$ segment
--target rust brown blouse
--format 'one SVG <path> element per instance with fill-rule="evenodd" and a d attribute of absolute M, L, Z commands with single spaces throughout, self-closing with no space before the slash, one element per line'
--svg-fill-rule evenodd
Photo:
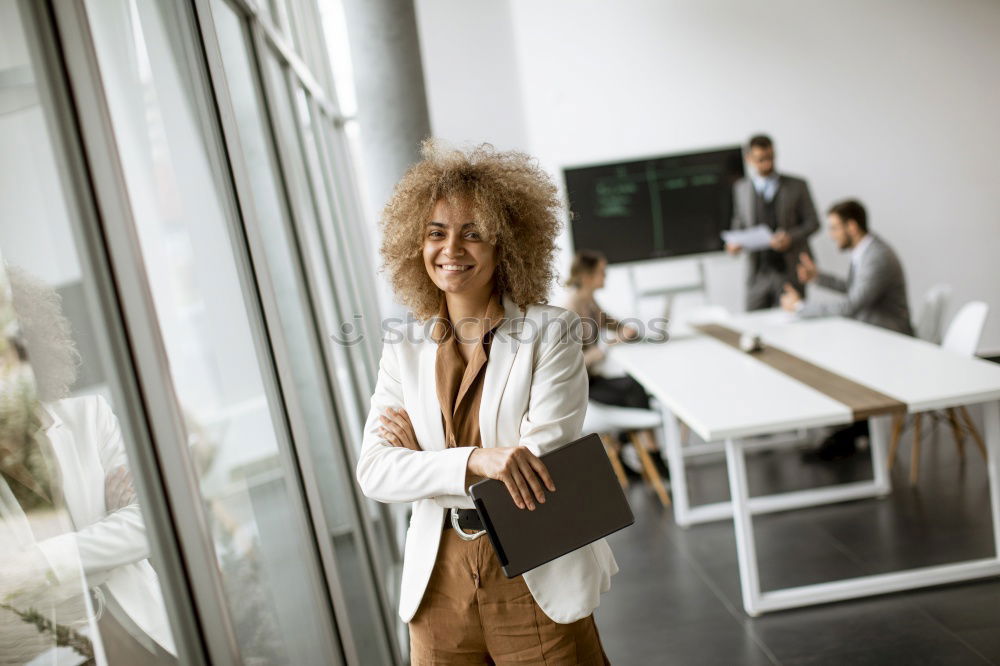
<path fill-rule="evenodd" d="M 430 335 L 438 344 L 435 367 L 437 396 L 440 405 L 447 447 L 472 446 L 481 446 L 481 437 L 478 418 L 487 361 L 494 331 L 504 319 L 504 309 L 499 295 L 495 291 L 488 306 L 486 315 L 474 332 L 480 340 L 467 364 L 461 353 L 461 344 L 450 321 L 446 302 L 442 294 L 438 318 Z M 470 335 L 467 329 L 462 335 Z"/>

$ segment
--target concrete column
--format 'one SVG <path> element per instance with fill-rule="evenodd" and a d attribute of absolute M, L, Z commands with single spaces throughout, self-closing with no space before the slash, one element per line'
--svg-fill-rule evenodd
<path fill-rule="evenodd" d="M 408 167 L 419 159 L 419 143 L 431 133 L 413 0 L 343 0 L 344 11 L 353 66 L 358 109 L 357 115 L 360 128 L 365 202 L 374 223 L 396 184 Z M 399 314 L 399 308 L 393 306 L 384 280 L 379 279 L 380 297 L 383 315 Z M 378 239 L 372 234 L 377 246 Z"/>

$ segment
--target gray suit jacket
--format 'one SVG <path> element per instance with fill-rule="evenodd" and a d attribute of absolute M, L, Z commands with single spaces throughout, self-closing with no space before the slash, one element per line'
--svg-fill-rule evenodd
<path fill-rule="evenodd" d="M 793 283 L 797 282 L 795 274 L 800 253 L 809 252 L 808 237 L 819 229 L 819 221 L 807 182 L 803 179 L 788 175 L 779 174 L 779 184 L 775 197 L 775 209 L 777 220 L 777 228 L 789 234 L 792 239 L 791 247 L 783 254 L 786 268 L 785 277 Z M 759 224 L 755 219 L 755 194 L 752 182 L 749 178 L 743 178 L 734 183 L 734 215 L 732 223 L 732 229 L 745 229 Z M 752 283 L 759 266 L 760 252 L 750 253 L 751 270 L 750 279 Z"/>
<path fill-rule="evenodd" d="M 846 299 L 835 304 L 805 304 L 799 314 L 804 317 L 835 316 L 844 316 L 909 335 L 912 331 L 903 269 L 896 255 L 886 242 L 872 234 L 872 242 L 862 255 L 857 269 L 852 268 L 846 281 L 828 274 L 820 274 L 816 280 L 820 285 L 846 294 Z"/>

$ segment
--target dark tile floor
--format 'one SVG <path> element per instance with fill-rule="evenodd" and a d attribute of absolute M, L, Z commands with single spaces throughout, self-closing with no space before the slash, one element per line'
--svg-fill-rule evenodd
<path fill-rule="evenodd" d="M 635 483 L 628 491 L 637 523 L 610 538 L 621 569 L 596 615 L 608 656 L 616 664 L 734 665 L 741 664 L 1000 664 L 1000 578 L 786 611 L 749 619 L 742 611 L 733 527 L 727 520 L 680 530 L 646 487 Z M 866 500 L 754 517 L 762 582 L 764 590 L 993 555 L 993 542 L 985 468 L 978 451 L 967 442 L 966 462 L 961 465 L 949 432 L 941 427 L 925 441 L 920 483 L 913 489 L 907 483 L 909 435 L 893 475 L 894 491 L 887 500 Z M 747 460 L 753 494 L 871 478 L 871 464 L 866 452 L 836 464 L 806 465 L 794 449 L 756 454 Z M 723 500 L 729 494 L 722 460 L 697 465 L 688 475 L 694 503 Z"/>

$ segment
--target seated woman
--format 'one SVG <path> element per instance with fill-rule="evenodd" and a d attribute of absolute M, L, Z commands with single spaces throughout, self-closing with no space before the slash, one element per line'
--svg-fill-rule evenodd
<path fill-rule="evenodd" d="M 597 665 L 607 663 L 592 614 L 618 566 L 604 538 L 517 577 L 506 579 L 488 540 L 461 528 L 479 520 L 465 489 L 481 476 L 503 481 L 517 506 L 530 511 L 556 491 L 540 455 L 579 437 L 587 407 L 587 381 L 575 314 L 543 303 L 551 284 L 560 205 L 551 179 L 524 154 L 482 146 L 468 153 L 443 150 L 430 141 L 423 146 L 424 159 L 406 173 L 383 212 L 381 254 L 396 295 L 421 320 L 387 333 L 357 467 L 357 479 L 364 494 L 381 502 L 413 502 L 413 509 L 404 552 L 399 614 L 409 624 L 412 664 L 543 663 Z"/>
<path fill-rule="evenodd" d="M 603 333 L 611 333 L 611 345 L 622 339 L 635 339 L 638 334 L 635 329 L 622 324 L 602 310 L 594 298 L 595 291 L 604 287 L 607 261 L 604 255 L 599 251 L 583 249 L 577 252 L 573 260 L 566 286 L 573 289 L 566 306 L 580 316 L 583 328 L 583 339 L 584 357 L 588 373 L 590 399 L 604 404 L 644 409 L 650 409 L 649 396 L 639 382 L 630 376 L 604 377 L 599 369 L 606 355 L 599 344 Z"/>

